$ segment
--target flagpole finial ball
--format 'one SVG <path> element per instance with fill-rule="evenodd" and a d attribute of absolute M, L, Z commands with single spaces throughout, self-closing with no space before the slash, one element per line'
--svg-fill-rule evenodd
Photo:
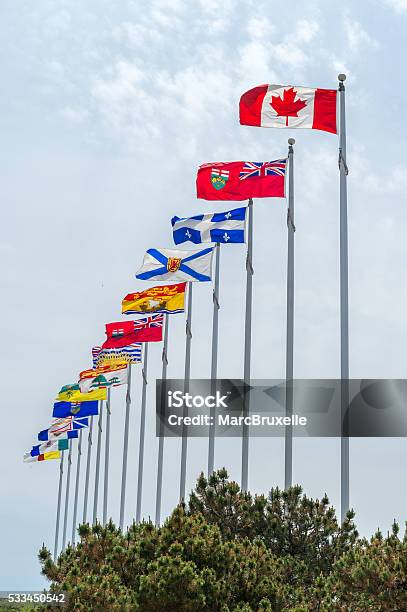
<path fill-rule="evenodd" d="M 288 140 L 288 144 L 291 146 L 295 144 L 295 139 L 293 138 L 289 138 Z"/>
<path fill-rule="evenodd" d="M 338 76 L 338 80 L 341 82 L 344 82 L 346 79 L 346 75 L 342 73 L 341 72 Z"/>

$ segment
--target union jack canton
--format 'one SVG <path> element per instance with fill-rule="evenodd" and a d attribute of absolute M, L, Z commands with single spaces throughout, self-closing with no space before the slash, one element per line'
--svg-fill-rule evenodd
<path fill-rule="evenodd" d="M 285 176 L 287 163 L 287 159 L 281 159 L 270 162 L 245 162 L 243 166 L 242 170 L 239 174 L 240 180 L 244 180 L 248 178 L 274 175 L 277 176 Z"/>

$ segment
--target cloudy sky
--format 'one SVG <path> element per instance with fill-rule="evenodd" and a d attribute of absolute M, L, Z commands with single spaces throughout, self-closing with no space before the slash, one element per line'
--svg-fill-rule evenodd
<path fill-rule="evenodd" d="M 199 163 L 239 159 L 266 160 L 285 156 L 288 136 L 296 137 L 296 258 L 295 377 L 337 377 L 339 373 L 339 230 L 337 137 L 323 132 L 249 129 L 238 125 L 237 106 L 240 93 L 259 83 L 275 83 L 336 88 L 338 71 L 347 73 L 349 196 L 350 323 L 350 374 L 356 378 L 405 377 L 406 316 L 405 247 L 407 168 L 405 154 L 407 85 L 399 73 L 406 53 L 407 0 L 281 3 L 276 1 L 96 0 L 1 0 L 0 9 L 2 95 L 0 99 L 2 222 L 2 290 L 1 317 L 5 382 L 2 395 L 1 534 L 0 589 L 42 588 L 36 554 L 42 542 L 53 547 L 58 473 L 58 463 L 23 465 L 22 456 L 49 421 L 53 398 L 61 385 L 74 382 L 79 371 L 90 366 L 90 347 L 103 339 L 104 323 L 120 319 L 120 301 L 127 292 L 144 288 L 133 278 L 146 247 L 171 247 L 170 217 L 222 210 L 222 205 L 195 200 L 195 173 Z M 278 199 L 254 202 L 254 279 L 253 378 L 280 378 L 284 373 L 286 234 L 286 202 Z M 405 482 L 406 440 L 351 440 L 351 501 L 361 533 L 369 535 L 379 526 L 386 531 L 394 518 L 404 522 L 407 497 Z M 240 377 L 243 372 L 245 252 L 241 244 L 222 249 L 219 376 Z M 313 497 L 327 492 L 334 505 L 339 506 L 339 440 L 295 440 L 293 478 Z M 204 283 L 194 291 L 192 376 L 207 377 L 210 371 L 211 287 Z M 160 346 L 150 348 L 143 515 L 154 516 L 157 441 L 154 432 L 154 380 L 160 373 Z M 259 492 L 283 483 L 283 442 L 275 438 L 251 442 L 250 487 Z M 109 514 L 118 521 L 125 392 L 115 389 L 112 402 L 111 483 Z M 141 384 L 140 371 L 134 367 L 126 522 L 134 516 Z M 163 510 L 167 514 L 177 502 L 180 448 L 179 440 L 166 441 Z M 170 321 L 169 377 L 183 375 L 184 319 L 181 314 Z M 240 440 L 218 440 L 215 464 L 226 465 L 233 477 L 240 478 Z M 189 441 L 188 490 L 207 461 L 206 440 Z M 79 508 L 82 513 L 82 481 Z"/>

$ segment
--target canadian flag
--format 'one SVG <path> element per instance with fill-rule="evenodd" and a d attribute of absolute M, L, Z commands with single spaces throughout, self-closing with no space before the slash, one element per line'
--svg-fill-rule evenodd
<path fill-rule="evenodd" d="M 337 134 L 337 91 L 325 89 L 264 84 L 256 87 L 244 93 L 240 100 L 239 106 L 240 124 L 260 127 L 291 128 L 305 128 L 321 130 Z"/>

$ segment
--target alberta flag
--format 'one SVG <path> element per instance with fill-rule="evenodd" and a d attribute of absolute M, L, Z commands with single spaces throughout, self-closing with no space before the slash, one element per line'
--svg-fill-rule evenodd
<path fill-rule="evenodd" d="M 188 241 L 198 244 L 206 242 L 219 243 L 245 243 L 245 228 L 246 214 L 247 206 L 235 209 L 220 213 L 198 215 L 188 218 L 173 217 L 171 222 L 173 227 L 173 236 L 175 244 L 179 244 Z"/>
<path fill-rule="evenodd" d="M 98 414 L 98 401 L 74 402 L 59 401 L 59 402 L 54 403 L 53 413 L 52 416 L 56 418 L 64 418 L 69 416 L 82 417 L 86 417 Z"/>
<path fill-rule="evenodd" d="M 198 281 L 200 282 L 211 281 L 211 273 L 213 253 L 214 246 L 199 250 L 150 249 L 145 253 L 142 266 L 137 272 L 136 277 L 140 280 L 153 280 L 162 281 L 166 280 L 177 281 Z"/>

